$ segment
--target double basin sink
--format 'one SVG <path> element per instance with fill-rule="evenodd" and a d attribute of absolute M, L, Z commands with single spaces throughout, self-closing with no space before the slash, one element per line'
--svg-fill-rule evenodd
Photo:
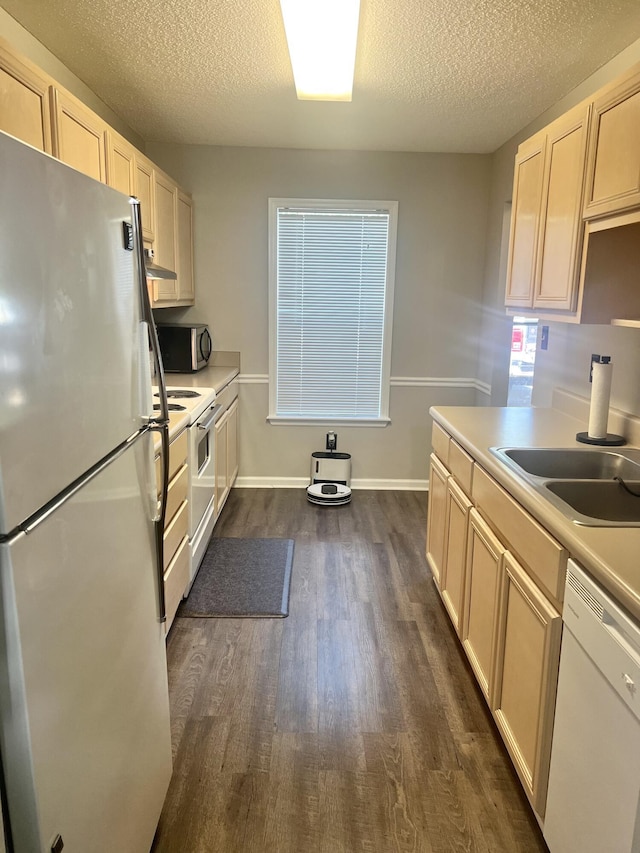
<path fill-rule="evenodd" d="M 574 523 L 586 526 L 627 527 L 640 527 L 640 449 L 609 450 L 569 448 L 507 448 L 490 448 L 490 452 L 511 470 L 520 476 Z"/>

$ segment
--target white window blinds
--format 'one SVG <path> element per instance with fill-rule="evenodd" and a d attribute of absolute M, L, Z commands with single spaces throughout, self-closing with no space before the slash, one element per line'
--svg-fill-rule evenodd
<path fill-rule="evenodd" d="M 388 354 L 390 323 L 386 320 L 389 307 L 389 244 L 391 213 L 388 209 L 331 207 L 327 201 L 326 207 L 275 206 L 276 229 L 275 384 L 275 416 L 281 418 L 374 420 L 388 415 Z"/>

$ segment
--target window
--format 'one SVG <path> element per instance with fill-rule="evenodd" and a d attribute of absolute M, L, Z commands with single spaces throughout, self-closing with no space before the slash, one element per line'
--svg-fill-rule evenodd
<path fill-rule="evenodd" d="M 353 421 L 359 424 L 385 425 L 389 421 L 388 410 L 397 202 L 269 199 L 270 259 L 270 421 L 279 422 Z"/>

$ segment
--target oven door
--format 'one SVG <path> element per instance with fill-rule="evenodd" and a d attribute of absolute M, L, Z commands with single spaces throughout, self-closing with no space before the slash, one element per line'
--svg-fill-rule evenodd
<path fill-rule="evenodd" d="M 215 465 L 214 450 L 215 446 L 214 425 L 223 412 L 221 405 L 213 405 L 205 411 L 197 421 L 189 427 L 189 448 L 190 482 L 190 539 L 194 537 L 210 503 L 213 501 L 215 489 Z"/>

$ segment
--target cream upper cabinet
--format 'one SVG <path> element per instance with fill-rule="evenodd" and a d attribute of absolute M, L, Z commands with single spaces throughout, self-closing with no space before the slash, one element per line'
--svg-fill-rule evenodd
<path fill-rule="evenodd" d="M 155 172 L 153 163 L 136 150 L 135 159 L 135 195 L 140 200 L 143 240 L 153 242 L 155 238 Z"/>
<path fill-rule="evenodd" d="M 56 157 L 71 166 L 95 179 L 105 183 L 107 170 L 106 165 L 106 137 L 108 126 L 104 121 L 73 96 L 52 86 L 53 138 L 53 152 Z"/>
<path fill-rule="evenodd" d="M 52 152 L 51 124 L 49 98 L 50 79 L 45 75 L 40 73 L 31 65 L 21 61 L 0 45 L 0 129 L 37 148 L 48 153 Z"/>
<path fill-rule="evenodd" d="M 589 105 L 581 104 L 522 145 L 516 158 L 507 286 L 505 304 L 513 308 L 572 312 L 576 309 L 580 276 L 580 257 L 583 233 L 582 210 L 587 134 L 590 111 Z"/>
<path fill-rule="evenodd" d="M 543 817 L 545 808 L 559 661 L 562 619 L 517 561 L 508 552 L 504 555 L 501 582 L 495 665 L 495 681 L 491 704 L 495 719 L 523 784 L 538 814 Z"/>
<path fill-rule="evenodd" d="M 145 248 L 153 250 L 155 263 L 176 273 L 177 280 L 149 280 L 148 284 L 153 307 L 164 307 L 194 305 L 195 299 L 193 260 L 193 214 L 191 197 L 180 189 L 175 182 L 97 115 L 28 60 L 17 55 L 9 44 L 0 40 L 0 129 L 55 157 L 87 175 L 139 200 L 142 220 L 142 235 Z"/>
<path fill-rule="evenodd" d="M 155 169 L 155 198 L 156 220 L 156 232 L 155 259 L 157 264 L 170 270 L 176 271 L 177 211 L 177 201 L 178 189 L 176 184 L 170 178 L 159 171 Z"/>
<path fill-rule="evenodd" d="M 546 134 L 540 133 L 521 145 L 516 156 L 513 193 L 505 304 L 514 307 L 532 307 L 535 283 L 536 260 L 542 199 Z"/>
<path fill-rule="evenodd" d="M 603 89 L 593 103 L 593 118 L 589 141 L 587 179 L 584 214 L 588 218 L 619 212 L 640 205 L 640 65 L 636 67 L 616 83 Z"/>
<path fill-rule="evenodd" d="M 176 272 L 177 268 L 176 258 L 177 252 L 177 203 L 178 189 L 176 184 L 165 174 L 156 169 L 154 170 L 155 218 L 154 262 L 163 268 Z M 153 291 L 154 295 L 153 304 L 159 307 L 167 303 L 175 303 L 178 298 L 178 284 L 176 280 L 153 280 Z"/>
<path fill-rule="evenodd" d="M 179 190 L 177 197 L 177 267 L 178 301 L 182 304 L 194 304 L 195 298 L 193 263 L 192 197 Z"/>
<path fill-rule="evenodd" d="M 587 134 L 590 111 L 590 106 L 581 105 L 557 120 L 547 130 L 545 165 L 533 308 L 571 311 L 576 308 L 580 274 L 580 259 L 583 233 L 582 210 Z"/>
<path fill-rule="evenodd" d="M 135 163 L 136 149 L 122 137 L 110 129 L 107 134 L 107 147 L 108 151 L 107 164 L 107 181 L 108 185 L 127 195 L 133 196 L 136 192 L 135 175 Z"/>

